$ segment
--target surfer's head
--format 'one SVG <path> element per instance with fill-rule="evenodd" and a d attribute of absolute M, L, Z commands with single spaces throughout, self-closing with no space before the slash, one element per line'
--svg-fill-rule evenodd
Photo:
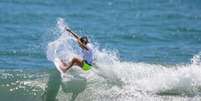
<path fill-rule="evenodd" d="M 84 44 L 86 45 L 88 42 L 88 38 L 85 36 L 84 36 L 80 38 L 80 41 Z"/>

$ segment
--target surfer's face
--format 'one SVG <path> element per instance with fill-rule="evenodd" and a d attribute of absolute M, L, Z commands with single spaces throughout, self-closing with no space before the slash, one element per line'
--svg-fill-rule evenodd
<path fill-rule="evenodd" d="M 80 42 L 81 40 L 82 44 L 86 45 L 88 42 L 88 38 L 86 37 L 81 37 Z"/>
<path fill-rule="evenodd" d="M 85 45 L 88 43 L 85 41 L 81 42 Z"/>

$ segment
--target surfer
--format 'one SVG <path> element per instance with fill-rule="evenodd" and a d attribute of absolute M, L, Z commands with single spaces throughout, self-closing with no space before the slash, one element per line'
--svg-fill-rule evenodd
<path fill-rule="evenodd" d="M 75 65 L 80 67 L 84 70 L 86 71 L 91 69 L 91 68 L 93 61 L 93 51 L 92 44 L 89 42 L 87 37 L 86 36 L 82 37 L 80 37 L 75 33 L 73 32 L 69 29 L 65 28 L 65 30 L 72 34 L 75 38 L 76 38 L 77 42 L 82 50 L 82 52 L 81 57 L 74 57 L 69 63 L 65 63 L 62 59 L 61 62 L 61 63 L 60 67 L 63 72 L 65 72 L 73 66 Z"/>

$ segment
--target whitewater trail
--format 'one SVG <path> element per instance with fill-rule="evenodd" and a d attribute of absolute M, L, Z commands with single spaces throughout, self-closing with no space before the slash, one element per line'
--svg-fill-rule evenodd
<path fill-rule="evenodd" d="M 119 60 L 118 56 L 116 56 L 115 52 L 109 51 L 103 49 L 101 50 L 95 47 L 95 52 L 94 50 L 95 58 L 95 65 L 90 73 L 84 73 L 81 69 L 77 68 L 73 68 L 77 72 L 73 74 L 68 72 L 68 75 L 80 75 L 84 74 L 84 76 L 88 76 L 87 81 L 87 88 L 77 98 L 77 100 L 103 100 L 132 101 L 132 99 L 155 100 L 155 96 L 166 95 L 177 95 L 198 96 L 200 95 L 201 81 L 200 54 L 196 55 L 192 58 L 192 64 L 176 65 L 165 65 L 167 66 L 157 64 L 137 63 L 133 62 L 121 61 Z M 60 37 L 54 41 L 50 42 L 48 46 L 47 54 L 48 60 L 52 61 L 58 57 L 65 60 L 67 62 L 73 58 L 71 57 L 79 56 L 80 51 L 79 47 L 75 45 L 75 41 L 68 32 L 64 31 L 64 26 L 66 26 L 63 19 L 59 17 L 58 21 L 57 26 L 60 31 Z M 91 97 L 85 97 L 83 96 L 90 96 Z M 161 97 L 156 97 L 159 99 Z"/>

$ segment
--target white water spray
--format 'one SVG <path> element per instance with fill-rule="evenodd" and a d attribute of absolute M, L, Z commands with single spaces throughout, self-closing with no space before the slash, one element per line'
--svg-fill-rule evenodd
<path fill-rule="evenodd" d="M 172 65 L 166 66 L 155 64 L 139 63 L 120 61 L 118 57 L 113 52 L 105 50 L 100 50 L 97 48 L 95 48 L 95 67 L 97 75 L 93 77 L 93 83 L 88 82 L 90 86 L 76 99 L 81 100 L 104 100 L 127 101 L 131 101 L 134 99 L 155 100 L 154 96 L 167 95 L 167 96 L 172 95 L 188 95 L 195 96 L 200 95 L 201 80 L 200 55 L 194 56 L 192 60 L 192 64 L 180 65 Z M 64 29 L 65 24 L 63 19 L 59 19 L 57 26 L 60 31 L 60 37 L 56 40 L 48 44 L 47 56 L 50 61 L 53 61 L 57 57 L 64 59 L 68 61 L 75 56 L 79 56 L 80 49 L 75 44 L 73 39 Z M 89 95 L 92 97 L 82 97 L 85 95 Z M 160 96 L 156 98 L 161 99 Z"/>

